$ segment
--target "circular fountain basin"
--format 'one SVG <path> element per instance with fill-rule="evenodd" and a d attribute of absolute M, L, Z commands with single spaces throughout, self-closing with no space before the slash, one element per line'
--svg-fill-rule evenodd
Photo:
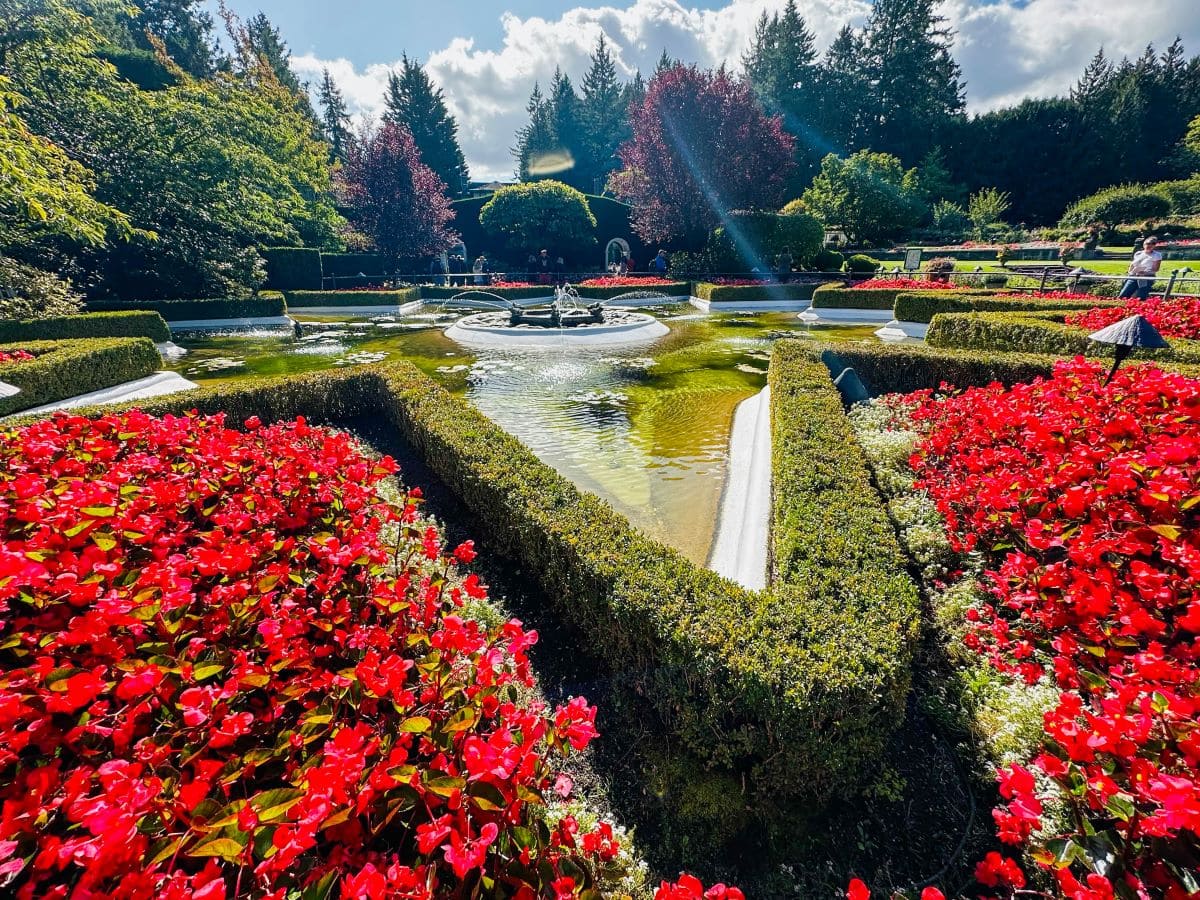
<path fill-rule="evenodd" d="M 602 322 L 577 324 L 559 327 L 530 324 L 512 325 L 509 312 L 488 312 L 465 316 L 445 331 L 446 336 L 464 345 L 479 347 L 559 347 L 565 345 L 600 346 L 628 345 L 655 340 L 669 333 L 669 328 L 653 316 L 622 308 L 604 308 Z"/>

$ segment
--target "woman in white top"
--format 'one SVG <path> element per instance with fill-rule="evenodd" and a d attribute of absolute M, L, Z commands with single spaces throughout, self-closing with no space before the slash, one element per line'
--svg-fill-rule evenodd
<path fill-rule="evenodd" d="M 1163 258 L 1161 253 L 1157 252 L 1158 239 L 1151 236 L 1146 238 L 1142 250 L 1135 253 L 1128 271 L 1128 277 L 1119 295 L 1122 299 L 1136 296 L 1144 302 L 1149 295 Z"/>

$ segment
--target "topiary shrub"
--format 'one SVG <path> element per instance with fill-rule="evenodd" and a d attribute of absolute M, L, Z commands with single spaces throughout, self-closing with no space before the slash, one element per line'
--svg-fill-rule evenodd
<path fill-rule="evenodd" d="M 82 310 L 82 298 L 66 280 L 56 275 L 7 257 L 0 255 L 0 319 L 11 320 L 30 320 L 74 315 Z"/>
<path fill-rule="evenodd" d="M 561 256 L 569 260 L 579 260 L 595 243 L 596 220 L 591 211 L 585 196 L 575 188 L 557 181 L 546 180 L 503 187 L 494 193 L 480 211 L 480 225 L 491 235 L 505 237 L 510 251 L 519 255 L 547 249 L 552 257 Z"/>
<path fill-rule="evenodd" d="M 84 315 L 74 315 L 54 318 L 11 321 L 0 321 L 0 342 L 7 343 L 17 341 L 117 337 L 146 337 L 158 343 L 168 341 L 171 336 L 169 328 L 163 318 L 155 311 L 125 311 L 93 312 Z"/>
<path fill-rule="evenodd" d="M 1099 222 L 1115 225 L 1163 218 L 1171 213 L 1171 204 L 1166 197 L 1153 186 L 1128 184 L 1105 189 L 1077 201 L 1066 210 L 1060 223 L 1063 227 L 1080 228 Z"/>
<path fill-rule="evenodd" d="M 1200 213 L 1200 177 L 1158 183 L 1152 186 L 1153 190 L 1163 196 L 1170 205 L 1170 214 L 1176 216 L 1187 216 Z"/>
<path fill-rule="evenodd" d="M 326 307 L 382 306 L 397 306 L 416 301 L 421 299 L 421 288 L 415 286 L 394 290 L 350 290 L 296 291 L 285 293 L 287 308 Z"/>
<path fill-rule="evenodd" d="M 251 318 L 256 317 L 278 317 L 286 315 L 287 309 L 283 293 L 275 291 L 264 291 L 252 297 L 242 298 L 221 298 L 186 300 L 136 301 L 89 301 L 89 309 L 93 311 L 116 311 L 143 310 L 156 312 L 169 322 L 191 320 Z"/>
<path fill-rule="evenodd" d="M 281 291 L 300 290 L 320 290 L 322 286 L 323 268 L 322 256 L 319 250 L 299 247 L 280 247 L 278 248 L 264 248 L 260 252 L 265 261 L 267 278 L 265 285 L 269 289 Z"/>
<path fill-rule="evenodd" d="M 736 211 L 729 214 L 729 224 L 715 230 L 708 245 L 718 271 L 743 272 L 754 270 L 776 270 L 782 265 L 797 265 L 806 266 L 822 248 L 824 229 L 814 217 L 801 210 L 786 215 L 761 211 Z"/>
<path fill-rule="evenodd" d="M 814 256 L 810 264 L 812 269 L 818 272 L 839 272 L 843 269 L 846 259 L 845 255 L 837 251 L 822 247 Z"/>
<path fill-rule="evenodd" d="M 881 264 L 876 260 L 863 254 L 853 254 L 846 259 L 845 264 L 845 270 L 851 274 L 860 275 L 871 274 L 875 272 L 879 269 Z"/>

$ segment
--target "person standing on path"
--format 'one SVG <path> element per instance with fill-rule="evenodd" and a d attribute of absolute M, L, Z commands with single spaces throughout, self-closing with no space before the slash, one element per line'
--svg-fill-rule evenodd
<path fill-rule="evenodd" d="M 1127 278 L 1119 295 L 1122 300 L 1136 296 L 1143 302 L 1149 297 L 1155 278 L 1161 266 L 1163 258 L 1161 253 L 1157 251 L 1158 239 L 1152 235 L 1145 239 L 1142 249 L 1136 252 L 1130 265 Z"/>

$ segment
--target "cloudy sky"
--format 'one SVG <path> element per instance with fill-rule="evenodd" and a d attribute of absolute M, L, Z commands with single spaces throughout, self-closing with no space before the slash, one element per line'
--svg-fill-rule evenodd
<path fill-rule="evenodd" d="M 513 133 L 525 120 L 524 108 L 535 79 L 546 85 L 559 65 L 577 82 L 601 32 L 611 41 L 620 70 L 650 72 L 663 49 L 676 58 L 706 66 L 726 62 L 736 67 L 761 12 L 780 9 L 786 0 L 613 0 L 612 5 L 578 5 L 550 0 L 278 0 L 226 0 L 230 8 L 246 18 L 261 10 L 281 29 L 294 54 L 293 62 L 301 77 L 316 83 L 324 66 L 330 69 L 357 115 L 377 114 L 388 72 L 404 52 L 422 61 L 443 90 L 460 124 L 460 137 L 474 178 L 511 178 Z M 1200 53 L 1200 0 L 942 0 L 941 9 L 957 32 L 955 53 L 964 71 L 970 110 L 983 111 L 1028 95 L 1045 96 L 1065 92 L 1100 45 L 1113 57 L 1139 54 L 1149 42 L 1161 48 L 1179 34 L 1189 54 Z M 844 22 L 861 25 L 870 10 L 870 0 L 797 0 L 822 52 Z"/>

